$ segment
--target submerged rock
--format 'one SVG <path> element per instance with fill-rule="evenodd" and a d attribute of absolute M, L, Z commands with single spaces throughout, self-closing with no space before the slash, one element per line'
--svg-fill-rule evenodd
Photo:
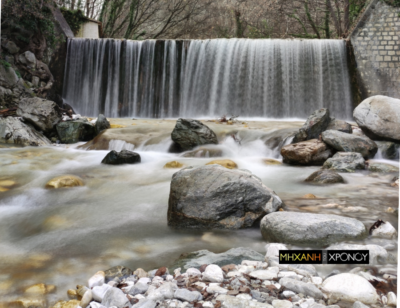
<path fill-rule="evenodd" d="M 357 170 L 365 170 L 365 161 L 363 157 L 360 153 L 352 152 L 337 152 L 333 157 L 328 159 L 324 164 L 322 168 L 325 169 L 334 170 L 340 172 L 353 172 Z"/>
<path fill-rule="evenodd" d="M 378 148 L 375 142 L 370 139 L 366 137 L 362 137 L 333 130 L 328 130 L 322 133 L 322 137 L 323 141 L 338 151 L 351 152 L 357 152 L 361 154 L 365 158 L 373 158 L 377 152 Z"/>
<path fill-rule="evenodd" d="M 95 123 L 95 134 L 97 135 L 101 133 L 104 130 L 111 128 L 110 124 L 106 117 L 102 114 L 100 114 L 97 119 Z"/>
<path fill-rule="evenodd" d="M 238 229 L 252 226 L 255 221 L 268 213 L 278 210 L 282 205 L 282 201 L 273 191 L 263 184 L 261 180 L 253 175 L 249 171 L 239 170 L 231 170 L 218 165 L 211 165 L 196 168 L 190 167 L 181 170 L 173 175 L 169 199 L 168 218 L 168 225 L 180 228 L 217 228 Z"/>
<path fill-rule="evenodd" d="M 105 283 L 109 283 L 108 282 L 117 278 L 119 279 L 126 278 L 132 275 L 132 270 L 126 267 L 122 266 L 115 266 L 111 268 L 105 271 L 104 270 L 105 276 Z"/>
<path fill-rule="evenodd" d="M 329 124 L 326 130 L 336 130 L 345 133 L 352 134 L 353 130 L 352 131 L 352 126 L 348 123 L 344 121 L 340 120 L 333 119 Z"/>
<path fill-rule="evenodd" d="M 80 141 L 88 141 L 94 138 L 95 134 L 95 129 L 93 125 L 86 120 L 75 120 L 71 121 L 61 122 L 56 125 L 57 132 L 60 139 L 61 143 L 71 144 L 72 143 L 76 143 Z"/>
<path fill-rule="evenodd" d="M 270 242 L 279 242 L 288 244 L 301 245 L 323 246 L 340 241 L 349 240 L 353 240 L 361 238 L 367 235 L 364 224 L 355 219 L 336 215 L 289 212 L 276 212 L 267 215 L 262 219 L 260 228 L 263 238 Z"/>
<path fill-rule="evenodd" d="M 205 165 L 211 165 L 216 164 L 224 167 L 228 169 L 237 169 L 238 167 L 236 163 L 231 160 L 227 159 L 223 160 L 215 160 L 208 163 Z"/>
<path fill-rule="evenodd" d="M 0 142 L 5 143 L 11 143 L 24 146 L 44 146 L 51 145 L 51 142 L 43 135 L 28 125 L 22 122 L 19 118 L 13 117 L 9 117 L 5 118 L 0 118 Z"/>
<path fill-rule="evenodd" d="M 36 98 L 25 98 L 20 100 L 17 111 L 17 115 L 23 118 L 27 122 L 33 125 L 37 129 L 46 133 L 53 131 L 55 125 L 61 121 L 61 116 L 58 111 L 58 107 L 55 102 L 35 97 Z"/>
<path fill-rule="evenodd" d="M 57 177 L 56 177 L 47 182 L 46 186 L 44 187 L 49 188 L 55 188 L 53 189 L 64 188 L 80 186 L 84 186 L 84 183 L 82 179 L 76 176 L 72 175 L 65 175 Z"/>
<path fill-rule="evenodd" d="M 344 183 L 344 179 L 336 172 L 332 170 L 318 170 L 310 175 L 305 181 L 307 182 L 311 182 L 321 184 L 329 184 L 340 183 Z"/>
<path fill-rule="evenodd" d="M 311 114 L 308 118 L 305 124 L 301 127 L 299 131 L 295 136 L 292 143 L 297 143 L 303 141 L 314 139 L 318 139 L 319 135 L 324 131 L 325 131 L 331 121 L 330 115 L 329 114 L 329 110 L 325 108 L 320 109 Z"/>
<path fill-rule="evenodd" d="M 263 163 L 266 165 L 282 165 L 282 162 L 279 161 L 274 159 L 263 159 Z"/>
<path fill-rule="evenodd" d="M 185 151 L 193 149 L 194 147 L 206 144 L 218 144 L 217 136 L 212 130 L 205 125 L 199 121 L 191 119 L 183 119 L 178 119 L 175 127 L 171 135 L 172 140 L 179 145 L 182 150 Z"/>
<path fill-rule="evenodd" d="M 383 158 L 387 159 L 398 160 L 400 155 L 400 144 L 398 143 L 387 141 L 375 141 L 381 154 Z"/>
<path fill-rule="evenodd" d="M 400 141 L 400 100 L 386 96 L 376 95 L 368 98 L 359 104 L 355 109 L 353 115 L 356 122 L 365 133 L 366 135 L 375 140 Z"/>
<path fill-rule="evenodd" d="M 399 173 L 399 168 L 395 166 L 389 164 L 374 162 L 368 162 L 368 170 L 372 172 L 387 173 Z"/>
<path fill-rule="evenodd" d="M 163 168 L 169 169 L 178 168 L 182 168 L 184 165 L 181 163 L 177 161 L 171 161 L 173 162 L 169 162 L 165 164 Z"/>
<path fill-rule="evenodd" d="M 221 149 L 215 148 L 200 147 L 192 151 L 186 152 L 181 155 L 184 157 L 196 157 L 198 158 L 203 157 L 208 158 L 208 157 L 212 158 L 213 157 L 219 157 L 223 156 L 223 152 Z"/>
<path fill-rule="evenodd" d="M 281 154 L 283 157 L 283 162 L 288 164 L 307 165 L 321 165 L 330 157 L 334 154 L 333 150 L 323 142 L 316 139 L 306 141 L 288 145 L 283 147 L 281 150 Z"/>
<path fill-rule="evenodd" d="M 113 150 L 113 151 L 109 152 L 106 156 L 102 161 L 101 163 L 104 164 L 114 165 L 129 164 L 134 164 L 139 163 L 141 162 L 141 158 L 139 154 L 137 153 L 126 150 L 122 150 L 121 152 L 117 152 Z"/>

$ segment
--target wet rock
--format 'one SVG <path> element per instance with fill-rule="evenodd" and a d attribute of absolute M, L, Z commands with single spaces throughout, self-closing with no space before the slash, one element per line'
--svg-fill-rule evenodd
<path fill-rule="evenodd" d="M 148 273 L 141 268 L 139 268 L 134 271 L 134 275 L 138 276 L 138 278 L 141 278 L 148 277 Z"/>
<path fill-rule="evenodd" d="M 118 308 L 123 308 L 127 306 L 129 306 L 129 301 L 125 294 L 120 289 L 116 288 L 112 288 L 106 292 L 103 299 L 101 303 L 103 306 L 110 307 L 114 306 Z"/>
<path fill-rule="evenodd" d="M 379 297 L 374 287 L 364 278 L 358 275 L 347 273 L 343 273 L 328 278 L 323 282 L 322 287 L 329 295 L 330 302 L 333 303 L 336 301 L 341 300 L 348 301 L 352 302 L 359 301 L 365 304 L 374 304 L 378 302 Z"/>
<path fill-rule="evenodd" d="M 183 164 L 178 162 L 179 161 L 173 161 L 171 162 L 167 162 L 169 163 L 165 164 L 163 168 L 169 169 L 178 168 L 182 168 L 184 165 Z"/>
<path fill-rule="evenodd" d="M 104 271 L 105 275 L 105 282 L 107 283 L 110 281 L 115 279 L 116 278 L 122 279 L 127 278 L 132 275 L 132 270 L 123 266 L 116 266 Z"/>
<path fill-rule="evenodd" d="M 236 229 L 248 227 L 252 226 L 255 221 L 268 213 L 278 210 L 282 205 L 281 199 L 270 189 L 262 183 L 260 179 L 251 174 L 249 171 L 237 170 L 230 170 L 218 165 L 210 165 L 196 168 L 189 167 L 181 170 L 173 175 L 169 199 L 168 218 L 168 225 L 181 228 L 215 228 Z"/>
<path fill-rule="evenodd" d="M 88 141 L 94 138 L 95 134 L 95 129 L 93 125 L 86 120 L 81 119 L 79 120 L 75 120 L 71 121 L 61 122 L 56 125 L 56 129 L 61 143 L 69 144 L 76 143 L 80 141 Z"/>
<path fill-rule="evenodd" d="M 43 283 L 38 283 L 40 284 L 37 284 L 27 287 L 24 291 L 25 294 L 36 295 L 45 295 L 50 293 L 54 293 L 56 291 L 56 287 L 53 285 L 47 285 Z"/>
<path fill-rule="evenodd" d="M 325 169 L 334 170 L 340 172 L 354 172 L 357 170 L 365 170 L 365 161 L 363 157 L 360 153 L 354 152 L 337 152 L 333 157 L 328 159 L 324 164 L 322 168 Z"/>
<path fill-rule="evenodd" d="M 352 126 L 348 123 L 344 121 L 340 120 L 333 119 L 329 124 L 326 130 L 336 130 L 345 133 L 352 134 L 353 130 L 352 131 Z"/>
<path fill-rule="evenodd" d="M 353 239 L 358 239 L 367 235 L 364 224 L 355 219 L 334 215 L 319 214 L 292 212 L 276 212 L 267 215 L 262 219 L 260 228 L 263 238 L 270 242 L 275 242 L 279 241 L 283 243 L 298 245 L 324 246 L 335 242 Z"/>
<path fill-rule="evenodd" d="M 101 134 L 100 133 L 104 130 L 108 129 L 111 127 L 109 122 L 106 117 L 102 114 L 99 114 L 99 115 L 95 123 L 95 135 Z"/>
<path fill-rule="evenodd" d="M 92 290 L 93 299 L 99 302 L 101 302 L 103 299 L 108 290 L 112 288 L 111 286 L 107 284 L 104 284 L 100 286 L 94 286 Z"/>
<path fill-rule="evenodd" d="M 279 160 L 269 159 L 263 159 L 263 163 L 267 165 L 282 165 L 282 162 L 278 161 Z"/>
<path fill-rule="evenodd" d="M 297 293 L 301 293 L 307 296 L 309 296 L 316 299 L 323 299 L 324 295 L 314 284 L 302 282 L 295 279 L 289 278 L 282 278 L 279 280 L 279 284 L 286 288 L 285 289 L 296 292 Z"/>
<path fill-rule="evenodd" d="M 88 284 L 89 288 L 92 288 L 96 286 L 100 286 L 104 284 L 105 282 L 105 274 L 103 271 L 99 271 L 88 280 Z"/>
<path fill-rule="evenodd" d="M 0 143 L 11 143 L 19 145 L 28 146 L 46 146 L 51 145 L 51 142 L 43 135 L 28 125 L 22 122 L 19 118 L 13 117 L 9 117 L 5 118 L 0 118 Z"/>
<path fill-rule="evenodd" d="M 220 283 L 223 282 L 224 278 L 222 269 L 217 265 L 213 264 L 209 264 L 211 265 L 208 265 L 202 275 L 202 277 L 203 281 L 216 282 Z"/>
<path fill-rule="evenodd" d="M 328 130 L 322 133 L 322 138 L 324 142 L 338 151 L 349 152 L 357 152 L 361 154 L 365 158 L 373 158 L 377 152 L 378 148 L 375 142 L 370 139 L 366 137 L 362 137 L 333 130 Z"/>
<path fill-rule="evenodd" d="M 172 140 L 179 145 L 182 150 L 185 151 L 193 149 L 194 147 L 206 144 L 218 144 L 217 136 L 212 130 L 205 125 L 199 121 L 191 119 L 183 119 L 178 119 L 175 127 L 171 135 Z"/>
<path fill-rule="evenodd" d="M 400 141 L 400 100 L 385 96 L 377 95 L 379 96 L 373 96 L 368 98 L 359 104 L 355 109 L 353 115 L 355 120 L 362 130 L 372 139 L 377 140 Z"/>
<path fill-rule="evenodd" d="M 83 296 L 82 297 L 81 301 L 79 305 L 81 307 L 87 307 L 89 305 L 93 298 L 92 291 L 93 290 L 87 290 Z"/>
<path fill-rule="evenodd" d="M 281 154 L 283 157 L 283 162 L 288 164 L 303 165 L 321 165 L 330 157 L 334 154 L 333 150 L 323 142 L 316 139 L 311 139 L 313 140 L 309 140 L 297 143 L 284 146 L 281 150 Z"/>
<path fill-rule="evenodd" d="M 208 147 L 200 147 L 192 151 L 186 152 L 182 154 L 182 157 L 191 157 L 202 158 L 202 157 L 206 158 L 219 157 L 223 156 L 223 152 L 221 149 Z"/>
<path fill-rule="evenodd" d="M 393 165 L 383 163 L 373 162 L 368 162 L 368 170 L 372 172 L 387 173 L 399 173 L 399 168 Z"/>
<path fill-rule="evenodd" d="M 180 300 L 185 301 L 191 302 L 196 301 L 202 299 L 202 296 L 200 292 L 196 291 L 190 291 L 186 289 L 177 289 L 174 294 L 174 298 L 176 298 Z"/>
<path fill-rule="evenodd" d="M 202 250 L 182 255 L 180 259 L 174 263 L 174 265 L 170 268 L 176 268 L 180 267 L 184 269 L 196 268 L 198 269 L 204 264 L 215 264 L 222 267 L 222 266 L 232 264 L 240 264 L 244 260 L 264 261 L 264 257 L 263 255 L 249 248 L 237 247 L 239 248 L 233 248 L 225 252 L 221 253 L 214 253 L 207 250 Z"/>
<path fill-rule="evenodd" d="M 70 289 L 67 291 L 67 295 L 69 299 L 76 299 L 78 298 L 78 294 L 77 294 L 76 290 Z"/>
<path fill-rule="evenodd" d="M 319 135 L 327 128 L 331 121 L 330 115 L 329 114 L 329 110 L 325 108 L 320 109 L 316 111 L 310 115 L 306 122 L 295 136 L 292 143 L 296 143 L 308 140 L 314 139 L 318 139 Z"/>
<path fill-rule="evenodd" d="M 4 44 L 1 45 L 9 52 L 9 53 L 13 55 L 19 52 L 20 48 L 12 41 L 8 41 Z"/>
<path fill-rule="evenodd" d="M 112 150 L 112 151 L 108 153 L 101 163 L 104 164 L 114 165 L 129 164 L 134 164 L 139 163 L 141 162 L 141 158 L 139 154 L 137 153 L 126 150 L 121 150 L 123 151 L 119 152 Z"/>
<path fill-rule="evenodd" d="M 36 97 L 34 98 L 25 98 L 20 100 L 17 111 L 17 115 L 23 118 L 26 122 L 31 124 L 37 129 L 46 133 L 53 131 L 55 125 L 61 121 L 61 117 L 58 111 L 58 106 L 54 102 Z"/>
<path fill-rule="evenodd" d="M 319 184 L 329 184 L 340 183 L 344 183 L 344 180 L 342 176 L 341 176 L 336 172 L 332 170 L 318 170 L 310 175 L 305 181 L 307 182 L 311 182 Z"/>
<path fill-rule="evenodd" d="M 64 175 L 62 176 L 56 177 L 47 182 L 45 188 L 56 189 L 60 188 L 73 187 L 80 186 L 84 186 L 84 183 L 82 179 L 76 176 L 70 175 Z"/>
<path fill-rule="evenodd" d="M 382 224 L 377 228 L 372 230 L 372 231 L 371 235 L 374 237 L 389 238 L 389 239 L 393 238 L 397 238 L 397 232 L 395 228 L 389 223 L 391 222 L 386 222 Z"/>
<path fill-rule="evenodd" d="M 85 286 L 79 285 L 78 285 L 76 286 L 77 290 L 78 298 L 79 299 L 90 289 Z"/>
<path fill-rule="evenodd" d="M 309 193 L 304 195 L 300 198 L 309 199 L 314 199 L 318 198 L 314 195 Z"/>
<path fill-rule="evenodd" d="M 15 71 L 12 67 L 6 67 L 2 65 L 0 65 L 0 86 L 7 88 L 12 88 L 16 86 L 19 80 L 19 79 Z"/>
<path fill-rule="evenodd" d="M 398 143 L 387 141 L 375 141 L 378 147 L 378 155 L 380 151 L 383 158 L 387 159 L 398 160 L 399 158 L 400 148 L 400 144 Z"/>
<path fill-rule="evenodd" d="M 224 167 L 228 169 L 237 169 L 238 167 L 236 163 L 231 160 L 227 159 L 223 160 L 215 160 L 208 163 L 205 165 L 211 165 L 216 164 Z"/>

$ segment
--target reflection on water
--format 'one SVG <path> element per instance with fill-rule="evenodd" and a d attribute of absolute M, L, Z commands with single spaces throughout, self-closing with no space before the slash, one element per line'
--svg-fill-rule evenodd
<path fill-rule="evenodd" d="M 138 151 L 142 158 L 142 164 L 115 166 L 102 165 L 101 161 L 109 151 L 88 151 L 76 149 L 78 145 L 40 148 L 0 148 L 0 181 L 14 182 L 0 193 L 0 296 L 6 298 L 18 292 L 22 286 L 40 282 L 56 285 L 59 289 L 53 300 L 65 297 L 65 291 L 84 281 L 97 271 L 121 264 L 132 268 L 141 267 L 148 270 L 172 263 L 181 253 L 204 249 L 220 252 L 230 248 L 244 246 L 264 253 L 265 242 L 257 228 L 233 231 L 190 231 L 170 229 L 167 225 L 167 214 L 170 179 L 178 169 L 163 169 L 165 163 L 176 160 L 188 166 L 202 166 L 214 158 L 183 157 L 179 154 L 167 153 L 171 141 L 168 137 L 155 144 L 141 144 L 137 146 L 118 140 L 110 144 L 110 149 L 120 150 L 125 149 Z M 265 165 L 263 158 L 279 158 L 279 151 L 265 144 L 273 144 L 278 147 L 288 141 L 284 139 L 272 141 L 277 126 L 281 129 L 299 127 L 301 123 L 285 122 L 275 122 L 261 127 L 259 123 L 243 125 L 237 129 L 236 135 L 241 141 L 241 146 L 231 138 L 225 126 L 221 125 L 215 129 L 222 143 L 208 148 L 222 150 L 223 156 L 234 160 L 241 169 L 248 169 L 259 177 L 283 199 L 289 210 L 336 214 L 357 218 L 369 226 L 378 219 L 390 221 L 397 229 L 399 220 L 392 214 L 385 211 L 390 207 L 394 209 L 398 207 L 398 190 L 390 186 L 393 175 L 360 172 L 352 174 L 341 174 L 347 183 L 323 187 L 307 184 L 302 181 L 319 168 L 281 165 Z M 47 181 L 56 176 L 70 174 L 81 176 L 86 186 L 69 189 L 49 190 L 44 188 Z M 367 238 L 363 242 L 384 245 L 398 241 Z M 319 199 L 300 199 L 307 193 L 315 194 Z M 159 134 L 165 134 L 165 128 L 161 124 Z M 382 160 L 398 166 L 398 162 Z M 138 126 L 146 124 L 141 121 L 136 121 Z M 325 204 L 337 204 L 332 207 Z M 321 273 L 330 269 L 325 268 Z"/>

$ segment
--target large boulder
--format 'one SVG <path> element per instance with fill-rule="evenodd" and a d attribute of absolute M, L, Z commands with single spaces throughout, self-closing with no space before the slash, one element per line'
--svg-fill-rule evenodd
<path fill-rule="evenodd" d="M 267 215 L 262 219 L 260 228 L 263 238 L 270 242 L 277 242 L 296 245 L 310 245 L 315 247 L 328 245 L 339 241 L 360 239 L 368 234 L 363 223 L 355 219 L 336 215 L 320 214 L 293 212 L 276 212 Z"/>
<path fill-rule="evenodd" d="M 109 129 L 111 127 L 109 122 L 106 117 L 102 114 L 100 114 L 97 119 L 95 123 L 95 133 L 96 135 L 100 134 L 103 130 Z"/>
<path fill-rule="evenodd" d="M 340 183 L 344 183 L 344 179 L 336 172 L 332 170 L 318 170 L 310 175 L 305 181 L 306 182 L 310 182 L 318 184 L 329 184 Z"/>
<path fill-rule="evenodd" d="M 8 117 L 6 118 L 0 118 L 0 142 L 5 143 L 12 143 L 25 146 L 42 146 L 51 145 L 51 142 L 43 135 L 34 129 L 30 126 L 22 122 L 20 118 L 12 117 Z"/>
<path fill-rule="evenodd" d="M 92 139 L 95 135 L 95 129 L 93 125 L 86 120 L 75 120 L 71 121 L 61 122 L 56 125 L 57 132 L 61 142 L 68 144 L 72 143 L 76 143 L 80 141 L 88 141 Z"/>
<path fill-rule="evenodd" d="M 400 99 L 397 99 L 385 96 L 377 95 L 379 96 L 373 96 L 368 98 L 359 104 L 355 109 L 353 115 L 356 122 L 369 137 L 375 140 L 379 140 L 400 141 Z"/>
<path fill-rule="evenodd" d="M 340 172 L 353 172 L 356 170 L 365 170 L 365 161 L 360 153 L 352 152 L 337 152 L 333 157 L 328 159 L 324 164 L 322 168 L 325 169 L 334 170 Z"/>
<path fill-rule="evenodd" d="M 328 146 L 323 142 L 316 139 L 311 139 L 313 140 L 309 140 L 297 143 L 284 146 L 281 150 L 281 154 L 283 157 L 283 162 L 288 164 L 305 165 L 321 165 L 330 157 L 334 154 L 334 150 Z"/>
<path fill-rule="evenodd" d="M 210 165 L 196 168 L 190 167 L 181 170 L 173 175 L 170 192 L 168 214 L 168 225 L 181 228 L 215 228 L 238 229 L 252 226 L 254 222 L 266 214 L 278 210 L 282 205 L 281 199 L 270 189 L 262 183 L 262 181 L 247 170 L 231 170 L 218 165 Z"/>
<path fill-rule="evenodd" d="M 61 116 L 58 111 L 58 106 L 54 102 L 36 97 L 34 98 L 25 98 L 20 101 L 18 105 L 17 114 L 18 116 L 23 117 L 26 122 L 30 123 L 39 130 L 47 133 L 53 130 L 55 125 L 61 121 Z"/>
<path fill-rule="evenodd" d="M 208 144 L 218 144 L 217 136 L 211 129 L 199 121 L 191 119 L 183 119 L 181 118 L 177 120 L 176 125 L 171 135 L 172 140 L 184 151 L 190 150 L 197 146 Z"/>
<path fill-rule="evenodd" d="M 121 152 L 117 152 L 113 149 L 112 151 L 108 153 L 101 163 L 104 164 L 114 165 L 129 164 L 134 164 L 139 163 L 141 162 L 141 158 L 139 154 L 137 153 L 126 150 L 122 150 Z"/>
<path fill-rule="evenodd" d="M 362 137 L 334 130 L 328 130 L 322 133 L 322 137 L 323 141 L 338 151 L 351 152 L 357 152 L 361 154 L 365 158 L 373 158 L 377 152 L 378 148 L 375 142 L 370 139 L 366 137 Z"/>
<path fill-rule="evenodd" d="M 341 300 L 351 302 L 359 301 L 365 304 L 374 304 L 378 302 L 379 298 L 375 288 L 369 281 L 362 277 L 358 275 L 349 273 L 344 273 L 336 275 L 327 278 L 323 283 L 322 288 L 325 292 L 329 294 L 329 298 L 331 303 L 336 302 Z"/>
<path fill-rule="evenodd" d="M 398 160 L 400 155 L 400 144 L 398 143 L 387 141 L 375 141 L 378 147 L 378 155 L 381 154 L 382 158 L 396 160 Z"/>
<path fill-rule="evenodd" d="M 298 133 L 294 137 L 292 143 L 296 143 L 307 140 L 313 139 L 317 139 L 322 132 L 326 130 L 331 121 L 330 115 L 329 114 L 329 110 L 325 108 L 320 109 L 311 114 L 308 118 L 305 124 L 300 128 Z"/>
<path fill-rule="evenodd" d="M 16 86 L 18 82 L 19 79 L 15 71 L 12 67 L 6 67 L 2 65 L 0 65 L 0 86 L 2 86 L 6 88 L 12 88 Z"/>
<path fill-rule="evenodd" d="M 348 123 L 344 121 L 335 119 L 333 119 L 329 124 L 326 129 L 327 130 L 335 130 L 340 131 L 346 133 L 352 134 L 353 130 L 352 131 L 352 126 Z"/>

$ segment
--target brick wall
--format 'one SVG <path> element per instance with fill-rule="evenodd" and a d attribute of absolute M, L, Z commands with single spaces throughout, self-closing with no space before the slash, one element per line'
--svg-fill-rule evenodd
<path fill-rule="evenodd" d="M 362 99 L 375 95 L 383 95 L 400 98 L 400 8 L 396 8 L 388 5 L 381 0 L 373 0 L 369 5 L 364 14 L 350 36 L 350 40 L 353 47 L 356 66 L 356 71 L 358 83 Z"/>

